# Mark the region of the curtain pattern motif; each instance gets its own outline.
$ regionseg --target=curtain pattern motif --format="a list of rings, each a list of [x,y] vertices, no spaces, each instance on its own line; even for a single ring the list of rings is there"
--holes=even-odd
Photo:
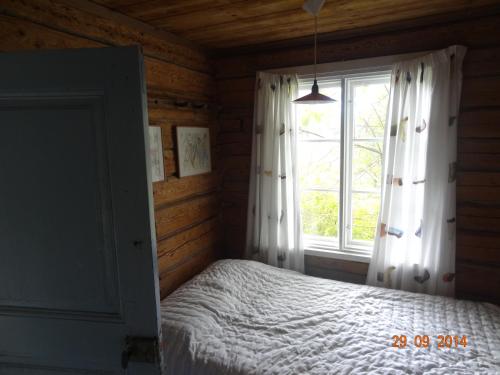
[[[300,272],[304,271],[304,260],[301,230],[298,182],[296,169],[297,135],[295,108],[292,102],[298,95],[298,81],[296,76],[277,75],[261,72],[257,73],[253,132],[252,155],[248,209],[246,257],[282,268],[293,269]]]
[[[386,182],[383,188],[381,208],[373,254],[368,273],[367,284],[405,290],[452,296],[454,292],[455,262],[455,221],[457,122],[462,81],[461,67],[466,48],[459,46],[454,46],[414,60],[398,63],[392,68],[391,89],[386,130],[384,167]]]

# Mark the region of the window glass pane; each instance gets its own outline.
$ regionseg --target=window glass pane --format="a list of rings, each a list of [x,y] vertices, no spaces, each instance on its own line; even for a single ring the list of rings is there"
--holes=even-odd
[[[304,234],[309,235],[314,235],[332,237],[338,237],[338,223],[339,195],[335,192],[309,191],[302,191],[301,196],[301,210]]]
[[[309,105],[302,104],[296,106],[298,112],[299,126],[299,140],[306,140],[340,139],[341,109],[341,90],[340,86],[329,86],[323,87],[320,82],[320,92],[333,98],[338,101],[333,103]],[[310,93],[310,87],[302,87],[299,91],[299,97]]]
[[[351,206],[352,212],[352,219],[351,236],[353,241],[372,241],[374,240],[380,205],[380,194],[366,193],[353,193],[352,196]]]
[[[381,185],[381,177],[383,148],[383,142],[379,141],[374,142],[358,141],[353,141],[352,160],[352,190],[368,190],[379,189]]]
[[[374,241],[381,196],[380,191],[382,180],[383,139],[389,97],[390,85],[389,76],[383,77],[354,78],[349,80],[351,104],[346,108],[350,128],[353,132],[348,132],[350,145],[351,157],[347,167],[351,179],[349,189],[346,193],[347,204],[348,208],[346,222],[350,230],[346,238],[348,246],[368,246]]]
[[[340,171],[340,142],[300,142],[299,147],[299,177],[300,185],[302,189],[308,188],[339,189]]]
[[[381,79],[373,80],[367,79],[353,82],[352,93],[353,106],[354,138],[376,138],[383,137],[387,110],[389,93],[390,87],[390,83],[388,79],[380,80]]]

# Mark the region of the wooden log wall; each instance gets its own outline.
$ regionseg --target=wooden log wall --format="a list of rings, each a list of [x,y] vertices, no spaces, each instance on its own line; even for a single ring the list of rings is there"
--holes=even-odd
[[[213,109],[215,86],[211,64],[203,51],[172,35],[158,31],[146,25],[86,1],[76,0],[3,0],[0,4],[0,52],[33,49],[47,49],[80,48],[131,45],[141,45],[145,56],[145,65],[148,94],[149,119],[151,125],[161,126],[164,151],[166,181],[154,183],[154,196],[161,295],[165,296],[182,283],[204,268],[208,263],[215,259],[220,240],[219,209],[219,194],[220,176],[215,162],[214,173],[178,179],[176,160],[174,128],[182,125],[210,127],[212,141],[215,147],[218,130],[216,113]],[[214,146],[212,159],[216,159]]]
[[[455,43],[469,47],[464,64],[464,75],[461,111],[459,122],[457,199],[457,232],[456,283],[457,297],[486,300],[500,303],[500,94],[500,16],[498,9],[480,14],[461,14],[452,19],[437,19],[424,22],[402,24],[380,30],[372,29],[321,41],[319,52],[319,63],[415,52],[444,48]],[[244,248],[251,144],[251,133],[253,109],[253,94],[256,71],[267,69],[311,64],[312,56],[311,45],[294,45],[286,46],[275,45],[266,50],[227,51],[220,54],[216,62],[216,71],[218,99],[221,106],[219,143],[221,166],[224,171],[223,196],[224,251],[226,257],[241,257]],[[359,280],[359,276],[366,277],[367,266],[360,263],[330,260],[306,259],[306,267],[323,276],[338,274],[339,278]]]

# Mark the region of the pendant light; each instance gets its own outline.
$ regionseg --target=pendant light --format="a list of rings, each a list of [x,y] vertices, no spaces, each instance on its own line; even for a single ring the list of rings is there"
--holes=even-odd
[[[319,87],[317,83],[317,70],[316,66],[317,62],[317,17],[325,1],[326,0],[309,0],[304,4],[303,9],[309,13],[314,16],[314,82],[310,93],[293,101],[294,103],[301,104],[323,104],[332,103],[337,101],[325,95],[319,93]]]

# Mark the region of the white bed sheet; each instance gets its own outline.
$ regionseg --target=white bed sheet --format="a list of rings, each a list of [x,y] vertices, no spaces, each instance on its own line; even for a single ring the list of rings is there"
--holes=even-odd
[[[500,374],[500,308],[494,305],[358,285],[311,277],[250,261],[234,260],[223,260],[215,263],[161,302],[164,366],[165,374],[347,374],[351,373],[408,374],[446,374],[477,373]],[[467,348],[437,349],[437,335],[466,335],[469,342]],[[413,340],[414,335],[429,335],[432,346],[428,349],[414,347]],[[392,348],[392,335],[407,335],[409,345],[404,349]]]

